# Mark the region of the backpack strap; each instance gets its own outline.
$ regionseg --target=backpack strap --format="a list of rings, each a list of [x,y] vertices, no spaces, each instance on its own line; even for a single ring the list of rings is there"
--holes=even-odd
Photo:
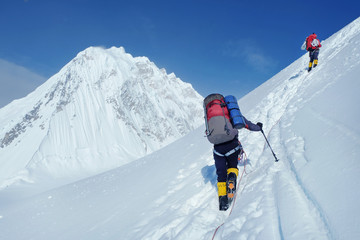
[[[205,135],[207,136],[211,135],[212,132],[209,132],[209,128],[207,118],[207,108],[205,104],[205,101],[203,104],[204,111],[205,125],[206,126]]]
[[[221,103],[220,105],[223,112],[223,115],[225,123],[225,130],[228,136],[229,134],[230,136],[230,130],[227,124],[225,113],[224,109],[226,105],[226,103]]]

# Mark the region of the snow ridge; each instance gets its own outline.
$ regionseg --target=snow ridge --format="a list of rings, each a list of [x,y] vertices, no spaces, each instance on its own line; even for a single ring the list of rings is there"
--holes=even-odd
[[[345,234],[350,226],[357,225],[345,219],[340,220],[338,207],[329,207],[328,201],[339,206],[345,204],[338,200],[339,196],[348,195],[352,188],[337,189],[335,197],[333,193],[334,189],[322,189],[325,185],[338,186],[333,177],[337,169],[342,169],[338,161],[338,145],[353,152],[356,147],[353,142],[349,143],[336,135],[351,132],[351,137],[358,145],[359,135],[354,133],[358,128],[356,123],[352,124],[352,119],[349,115],[358,116],[359,112],[352,108],[347,108],[344,112],[344,106],[352,106],[355,96],[349,88],[357,88],[356,76],[360,67],[360,59],[358,51],[360,44],[360,19],[357,19],[324,42],[323,47],[320,51],[320,65],[309,73],[305,70],[308,60],[307,54],[288,67],[240,101],[245,105],[252,102],[248,100],[264,93],[264,97],[255,109],[249,112],[250,119],[256,119],[263,118],[264,126],[272,126],[267,133],[271,142],[282,160],[276,168],[268,163],[268,158],[260,157],[255,167],[271,169],[265,175],[269,177],[269,181],[263,180],[258,182],[273,182],[272,191],[276,193],[273,205],[277,210],[280,239],[284,236],[292,236],[291,239],[307,239],[311,236],[316,236],[316,239],[347,239],[354,234],[360,234],[352,229],[351,234]],[[250,135],[246,140],[250,144],[255,144],[260,140]],[[297,218],[291,204],[296,204],[301,210]],[[297,225],[308,226],[310,222],[315,228],[304,228],[299,232]],[[358,167],[352,164],[352,170],[346,170],[351,177]],[[353,206],[352,197],[348,201],[347,206]],[[336,167],[331,170],[326,166],[330,163]],[[303,218],[304,211],[309,213],[309,218]],[[299,196],[289,201],[289,195]],[[314,179],[324,185],[314,184]],[[344,91],[349,96],[343,96]],[[259,205],[258,209],[265,209]],[[324,151],[318,150],[316,146]],[[255,154],[257,160],[259,155]],[[317,142],[310,139],[317,139]],[[351,130],[346,130],[349,126]]]

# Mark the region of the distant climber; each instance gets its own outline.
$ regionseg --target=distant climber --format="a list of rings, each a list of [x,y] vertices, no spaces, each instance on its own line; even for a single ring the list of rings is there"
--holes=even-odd
[[[306,38],[306,49],[309,53],[310,60],[308,70],[308,72],[310,72],[313,66],[314,68],[318,65],[318,61],[319,49],[321,47],[321,43],[320,42],[317,38],[317,34],[313,33]]]
[[[226,211],[229,207],[229,201],[233,198],[236,191],[237,178],[239,171],[237,167],[238,163],[238,157],[242,150],[242,146],[238,138],[238,129],[245,128],[251,131],[261,131],[263,124],[259,122],[255,124],[247,120],[241,113],[236,100],[234,96],[228,96],[224,98],[221,94],[211,94],[204,99],[204,107],[206,130],[206,135],[209,141],[214,144],[213,155],[215,162],[217,177],[217,182],[219,202],[219,210]]]

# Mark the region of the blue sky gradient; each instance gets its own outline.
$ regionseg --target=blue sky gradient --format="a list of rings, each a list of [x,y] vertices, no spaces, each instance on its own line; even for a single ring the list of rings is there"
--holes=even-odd
[[[234,95],[239,98],[273,76],[305,53],[300,47],[307,35],[316,32],[320,40],[324,40],[360,16],[360,2],[355,0],[331,1],[270,1],[214,0],[102,0],[1,0],[0,5],[0,59],[26,68],[46,79],[55,74],[79,52],[90,46],[116,47],[123,46],[127,52],[134,56],[146,56],[160,68],[165,68],[168,73],[173,72],[184,81],[189,82],[203,96],[215,92]],[[318,63],[321,64],[321,50]],[[34,85],[38,86],[39,82],[34,81]]]

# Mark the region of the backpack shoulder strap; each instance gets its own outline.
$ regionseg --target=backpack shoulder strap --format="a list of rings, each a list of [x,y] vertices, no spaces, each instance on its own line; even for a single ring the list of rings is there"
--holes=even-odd
[[[207,106],[205,104],[205,100],[203,103],[204,112],[205,126],[206,126],[205,135],[207,136],[211,134],[209,131],[209,128],[207,118]]]

